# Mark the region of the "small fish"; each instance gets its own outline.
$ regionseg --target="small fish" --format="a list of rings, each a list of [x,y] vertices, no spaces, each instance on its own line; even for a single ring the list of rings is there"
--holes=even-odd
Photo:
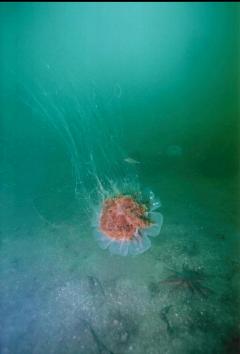
[[[131,164],[140,164],[140,162],[130,157],[126,158],[125,157],[124,161]]]

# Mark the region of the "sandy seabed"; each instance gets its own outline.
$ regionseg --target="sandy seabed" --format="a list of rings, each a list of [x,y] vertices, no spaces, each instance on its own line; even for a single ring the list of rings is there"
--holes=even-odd
[[[2,354],[57,354],[66,353],[75,354],[114,353],[157,354],[238,353],[237,348],[239,341],[239,288],[240,272],[239,249],[239,234],[237,230],[238,208],[237,192],[234,188],[235,182],[231,180],[217,180],[188,176],[177,177],[172,175],[159,177],[145,176],[143,183],[152,186],[162,201],[161,211],[164,216],[164,222],[160,235],[152,240],[152,248],[144,254],[134,257],[115,256],[99,248],[89,229],[78,218],[62,223],[54,223],[36,209],[29,200],[16,200],[14,193],[10,186],[2,185],[1,196],[2,222],[0,260],[0,310],[1,316],[0,333]],[[202,272],[204,276],[199,285],[208,290],[203,294],[183,286],[176,287],[171,283],[162,281],[173,274],[170,270],[181,271],[183,267]]]

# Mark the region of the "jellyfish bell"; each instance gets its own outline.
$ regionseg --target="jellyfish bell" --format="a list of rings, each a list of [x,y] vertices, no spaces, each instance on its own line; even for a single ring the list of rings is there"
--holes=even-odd
[[[148,197],[146,201],[146,192],[144,200],[142,193],[127,194],[118,194],[105,198],[100,205],[94,225],[95,229],[95,235],[99,245],[103,249],[109,249],[110,253],[124,256],[140,254],[148,250],[151,246],[151,242],[149,238],[157,236],[160,232],[163,220],[162,213],[154,211],[160,207],[160,202],[156,199],[151,191],[148,191]]]

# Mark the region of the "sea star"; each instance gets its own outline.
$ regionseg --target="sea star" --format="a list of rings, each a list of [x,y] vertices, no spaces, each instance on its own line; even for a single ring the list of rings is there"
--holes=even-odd
[[[193,294],[198,294],[205,298],[206,298],[209,293],[211,290],[206,287],[202,285],[202,281],[206,278],[205,274],[200,270],[190,269],[187,265],[183,265],[181,271],[178,271],[170,269],[170,270],[173,274],[161,282],[161,283],[170,284],[174,285],[173,290],[181,289],[180,290],[186,289],[192,293]]]

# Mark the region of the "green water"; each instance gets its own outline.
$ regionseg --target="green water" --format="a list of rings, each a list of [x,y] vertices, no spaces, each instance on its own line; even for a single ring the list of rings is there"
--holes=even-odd
[[[239,4],[231,3],[17,3],[1,3],[0,8],[0,212],[0,318],[0,352],[4,354],[63,353],[77,354],[112,353],[156,354],[239,353],[239,287],[240,273],[239,250],[239,28]],[[100,248],[93,236],[92,222],[103,196],[123,191],[126,186],[129,192],[151,190],[161,200],[164,222],[159,236],[151,239],[151,249],[134,257],[120,257]],[[183,282],[179,282],[175,271],[180,272]]]

